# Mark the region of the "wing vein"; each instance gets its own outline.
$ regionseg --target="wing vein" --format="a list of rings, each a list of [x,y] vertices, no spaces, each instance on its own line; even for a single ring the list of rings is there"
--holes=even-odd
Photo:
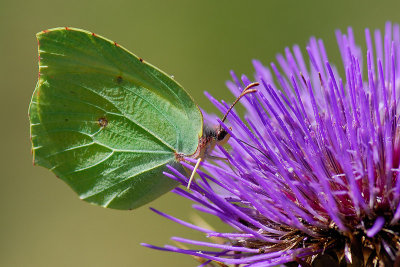
[[[139,123],[123,112],[116,106],[114,102],[109,99],[105,96],[103,96],[90,88],[87,87],[82,85],[76,84],[74,84],[81,87],[103,98],[115,107],[121,114],[123,116],[146,132],[158,140],[166,146],[173,151],[175,151],[175,149],[170,145],[163,140],[161,139],[151,131]]]
[[[165,165],[171,161],[172,160],[168,160],[168,161],[163,162],[160,164],[156,165],[151,168],[146,169],[133,175],[119,181],[95,193],[87,196],[81,196],[81,199],[86,199],[97,195],[102,193],[110,188],[120,184],[133,178],[139,175],[144,173],[162,166]]]

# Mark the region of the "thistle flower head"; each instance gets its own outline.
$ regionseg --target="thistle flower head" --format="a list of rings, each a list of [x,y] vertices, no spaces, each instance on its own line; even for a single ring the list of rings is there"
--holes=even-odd
[[[232,228],[232,232],[219,232],[194,225],[157,211],[161,215],[201,232],[212,238],[209,243],[175,237],[171,239],[195,247],[191,249],[170,246],[160,247],[144,244],[149,247],[191,255],[204,259],[202,266],[218,263],[223,266],[272,266],[294,262],[303,266],[317,265],[328,262],[330,266],[352,264],[356,266],[390,266],[400,263],[400,183],[399,172],[400,150],[399,102],[400,92],[400,26],[387,23],[383,34],[378,30],[372,33],[367,29],[365,33],[367,51],[363,51],[356,44],[351,27],[345,34],[337,30],[336,35],[343,65],[337,68],[329,62],[322,40],[311,38],[304,56],[298,46],[285,49],[285,53],[277,56],[277,64],[271,63],[269,67],[264,66],[258,61],[253,61],[256,74],[254,80],[260,83],[257,93],[246,95],[241,101],[247,110],[243,120],[233,110],[228,117],[230,127],[218,121],[231,135],[229,151],[219,147],[214,150],[215,154],[228,160],[208,161],[202,164],[202,170],[198,171],[200,178],[191,187],[191,192],[178,188],[174,192],[197,203],[192,208],[218,217]],[[252,81],[244,75],[241,80],[232,72],[233,81],[226,84],[235,97]],[[187,185],[187,176],[171,168],[167,176]],[[208,95],[213,104],[224,113],[229,106],[224,102],[219,102]],[[224,242],[213,242],[216,238]]]

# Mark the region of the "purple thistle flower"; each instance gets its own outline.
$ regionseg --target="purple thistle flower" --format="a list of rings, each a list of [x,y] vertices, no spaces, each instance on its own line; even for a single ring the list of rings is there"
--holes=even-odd
[[[364,54],[356,44],[351,27],[345,35],[337,30],[336,35],[344,68],[337,69],[329,62],[322,40],[311,38],[307,47],[308,58],[303,56],[298,46],[285,49],[285,54],[277,56],[278,65],[271,63],[270,68],[264,66],[258,61],[253,61],[256,72],[255,79],[260,85],[257,92],[246,96],[241,101],[247,112],[243,120],[233,110],[228,117],[231,128],[218,121],[231,136],[229,152],[221,147],[216,148],[214,153],[229,160],[206,161],[202,165],[203,171],[197,171],[201,178],[191,185],[191,193],[178,187],[174,192],[197,203],[192,208],[218,217],[233,228],[233,232],[227,233],[203,228],[183,221],[155,210],[160,215],[205,234],[213,240],[217,237],[224,242],[203,242],[176,237],[171,239],[196,247],[189,249],[171,246],[159,247],[143,244],[151,248],[187,254],[203,260],[201,266],[210,266],[214,263],[236,266],[273,266],[281,264],[343,266],[392,266],[400,263],[400,181],[399,177],[400,147],[399,103],[400,91],[400,27],[387,22],[384,37],[378,29],[372,35],[368,29],[364,32],[368,51]],[[233,81],[226,84],[235,97],[252,81],[244,75],[240,79],[232,72]],[[164,174],[186,186],[188,181],[187,176],[170,167],[171,173]],[[219,102],[207,94],[212,103],[223,113],[230,107],[224,102]],[[183,163],[188,169],[194,169],[191,165]]]

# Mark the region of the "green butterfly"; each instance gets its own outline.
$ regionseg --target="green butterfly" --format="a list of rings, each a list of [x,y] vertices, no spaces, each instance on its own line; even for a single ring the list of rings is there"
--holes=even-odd
[[[178,186],[177,182],[162,175],[168,163],[181,170],[180,161],[187,157],[198,159],[195,169],[199,166],[200,161],[208,157],[215,145],[225,143],[230,136],[220,126],[204,134],[202,114],[192,98],[178,83],[165,73],[129,52],[116,43],[88,31],[64,27],[44,31],[37,34],[39,48],[39,78],[30,103],[29,112],[34,163],[48,168],[71,187],[85,201],[108,208],[119,209],[132,209],[142,206]],[[251,91],[255,83],[245,89],[241,96]],[[195,170],[191,175],[190,182],[194,176]]]

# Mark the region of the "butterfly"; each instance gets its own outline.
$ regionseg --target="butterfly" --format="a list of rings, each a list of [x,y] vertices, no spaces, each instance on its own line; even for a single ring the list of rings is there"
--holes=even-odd
[[[65,182],[84,200],[90,203],[109,208],[125,210],[134,209],[146,204],[178,186],[177,182],[163,175],[167,164],[182,170],[181,162],[187,156],[198,160],[189,180],[188,188],[201,161],[206,159],[216,145],[223,145],[229,138],[229,134],[221,126],[213,127],[203,127],[202,113],[190,95],[170,76],[136,56],[118,44],[96,34],[80,29],[64,27],[47,30],[37,33],[39,57],[39,77],[29,107],[29,114],[34,164],[50,169],[55,175]],[[244,95],[255,91],[254,87],[259,83],[253,83],[245,88],[234,104]],[[233,104],[225,115],[223,121],[233,106]]]

